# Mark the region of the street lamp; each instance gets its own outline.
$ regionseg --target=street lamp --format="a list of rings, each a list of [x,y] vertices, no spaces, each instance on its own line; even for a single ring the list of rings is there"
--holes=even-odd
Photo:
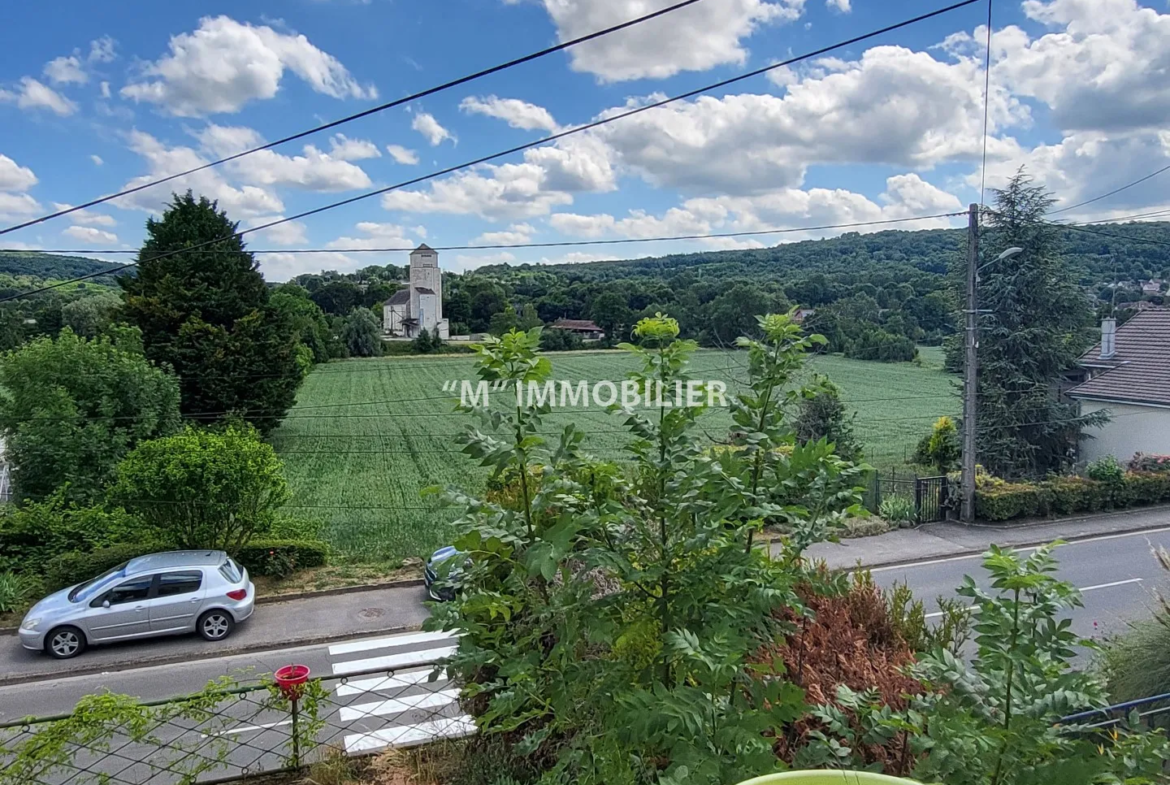
[[[964,390],[963,445],[962,453],[961,492],[962,502],[960,516],[963,521],[970,522],[974,519],[974,505],[976,458],[977,370],[978,326],[979,311],[977,301],[978,273],[990,265],[1013,257],[1023,252],[1023,248],[1013,246],[1006,249],[994,259],[979,266],[978,205],[972,204],[969,211],[969,239],[968,248],[966,328],[965,332],[966,352]]]

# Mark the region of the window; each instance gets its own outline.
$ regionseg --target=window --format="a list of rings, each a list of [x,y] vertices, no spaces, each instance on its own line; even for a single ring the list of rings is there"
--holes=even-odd
[[[234,584],[240,581],[242,577],[240,570],[237,564],[229,557],[219,568],[221,575],[230,582]]]
[[[202,580],[202,573],[198,571],[179,572],[165,573],[159,576],[157,597],[165,597],[196,592],[200,588]]]
[[[109,604],[114,605],[147,599],[153,580],[153,576],[147,576],[122,583],[111,590],[108,596]]]

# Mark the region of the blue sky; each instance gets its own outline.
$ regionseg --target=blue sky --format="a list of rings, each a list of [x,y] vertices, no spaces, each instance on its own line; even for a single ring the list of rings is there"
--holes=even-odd
[[[460,173],[250,236],[250,246],[278,251],[261,257],[264,272],[276,281],[301,272],[405,261],[405,254],[355,254],[355,248],[642,238],[898,219],[958,210],[979,197],[986,4],[980,3],[831,55]],[[199,164],[671,4],[669,0],[318,0],[185,4],[127,1],[116,3],[15,4],[0,35],[0,226]],[[190,178],[184,185],[218,200],[245,227],[470,160],[665,95],[674,95],[937,8],[941,0],[702,0],[694,6],[609,38],[342,127]],[[1144,6],[1133,0],[1001,0],[995,5],[988,181],[992,186],[1023,164],[1067,205],[1123,184],[1170,162],[1170,16],[1162,2]],[[170,196],[164,186],[3,237],[2,247],[133,249],[141,243],[144,220]],[[444,253],[443,267],[461,271],[489,262],[571,261],[774,244],[778,238],[766,236],[639,245]],[[1117,217],[1165,206],[1166,185],[1156,180],[1064,217]],[[958,219],[931,219],[900,228],[958,225]],[[325,257],[289,253],[307,247],[338,249]],[[783,236],[787,240],[832,234],[814,230]]]

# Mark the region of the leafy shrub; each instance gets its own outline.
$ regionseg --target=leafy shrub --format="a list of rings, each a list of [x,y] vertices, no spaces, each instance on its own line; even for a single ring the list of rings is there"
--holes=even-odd
[[[542,331],[540,342],[541,351],[565,351],[583,348],[583,341],[579,335],[571,331],[553,328]]]
[[[1111,699],[1116,703],[1170,693],[1170,601],[1158,594],[1159,605],[1154,609],[1153,618],[1141,620],[1131,624],[1126,632],[1110,640],[1102,651],[1099,664],[1107,682]],[[1164,570],[1170,571],[1170,553],[1160,547],[1154,550],[1154,555]]]
[[[1097,482],[1119,484],[1123,481],[1125,470],[1114,455],[1106,455],[1090,463],[1086,469],[1086,473],[1089,478]]]
[[[891,495],[884,498],[880,504],[879,513],[881,517],[891,524],[900,527],[909,526],[915,522],[917,515],[914,501],[909,497],[901,495]]]
[[[1000,521],[1023,517],[1071,514],[1081,512],[1095,512],[1105,509],[1147,505],[1170,501],[1170,473],[1141,473],[1129,472],[1123,474],[1118,482],[1076,477],[1059,477],[1037,483],[987,482],[977,489],[975,498],[977,518],[989,521]]]
[[[307,569],[323,566],[328,562],[329,549],[327,543],[310,540],[261,540],[250,543],[239,550],[235,557],[238,562],[248,569],[251,574],[279,578],[284,578],[299,569]]]
[[[124,543],[88,552],[70,552],[61,554],[47,561],[44,567],[46,590],[55,591],[90,579],[113,567],[138,556],[167,549],[155,543]]]
[[[1153,473],[1170,473],[1170,455],[1160,455],[1136,453],[1129,463],[1129,468],[1131,472]]]
[[[30,502],[20,507],[8,504],[0,515],[0,553],[12,561],[8,565],[26,574],[40,573],[48,560],[58,554],[76,551],[86,552],[136,538],[139,526],[132,517],[119,508],[110,509],[100,506],[81,506],[68,501],[64,489],[60,489],[42,502]]]
[[[961,441],[954,419],[943,415],[934,423],[932,431],[921,439],[917,445],[913,459],[915,463],[933,467],[941,475],[955,470],[961,457]]]
[[[0,572],[0,613],[11,613],[22,609],[33,593],[33,587],[27,578],[9,571]]]

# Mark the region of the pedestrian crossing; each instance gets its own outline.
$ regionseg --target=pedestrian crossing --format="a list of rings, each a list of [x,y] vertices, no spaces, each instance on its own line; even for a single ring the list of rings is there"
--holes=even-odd
[[[457,637],[445,632],[414,632],[337,644],[329,647],[330,666],[334,676],[346,677],[333,690],[339,707],[336,719],[348,731],[341,740],[347,754],[359,754],[394,746],[408,746],[448,738],[458,738],[475,733],[476,727],[471,717],[463,713],[458,703],[459,690],[441,669],[436,673],[435,663],[454,653],[457,647]],[[374,675],[369,671],[384,671]]]

